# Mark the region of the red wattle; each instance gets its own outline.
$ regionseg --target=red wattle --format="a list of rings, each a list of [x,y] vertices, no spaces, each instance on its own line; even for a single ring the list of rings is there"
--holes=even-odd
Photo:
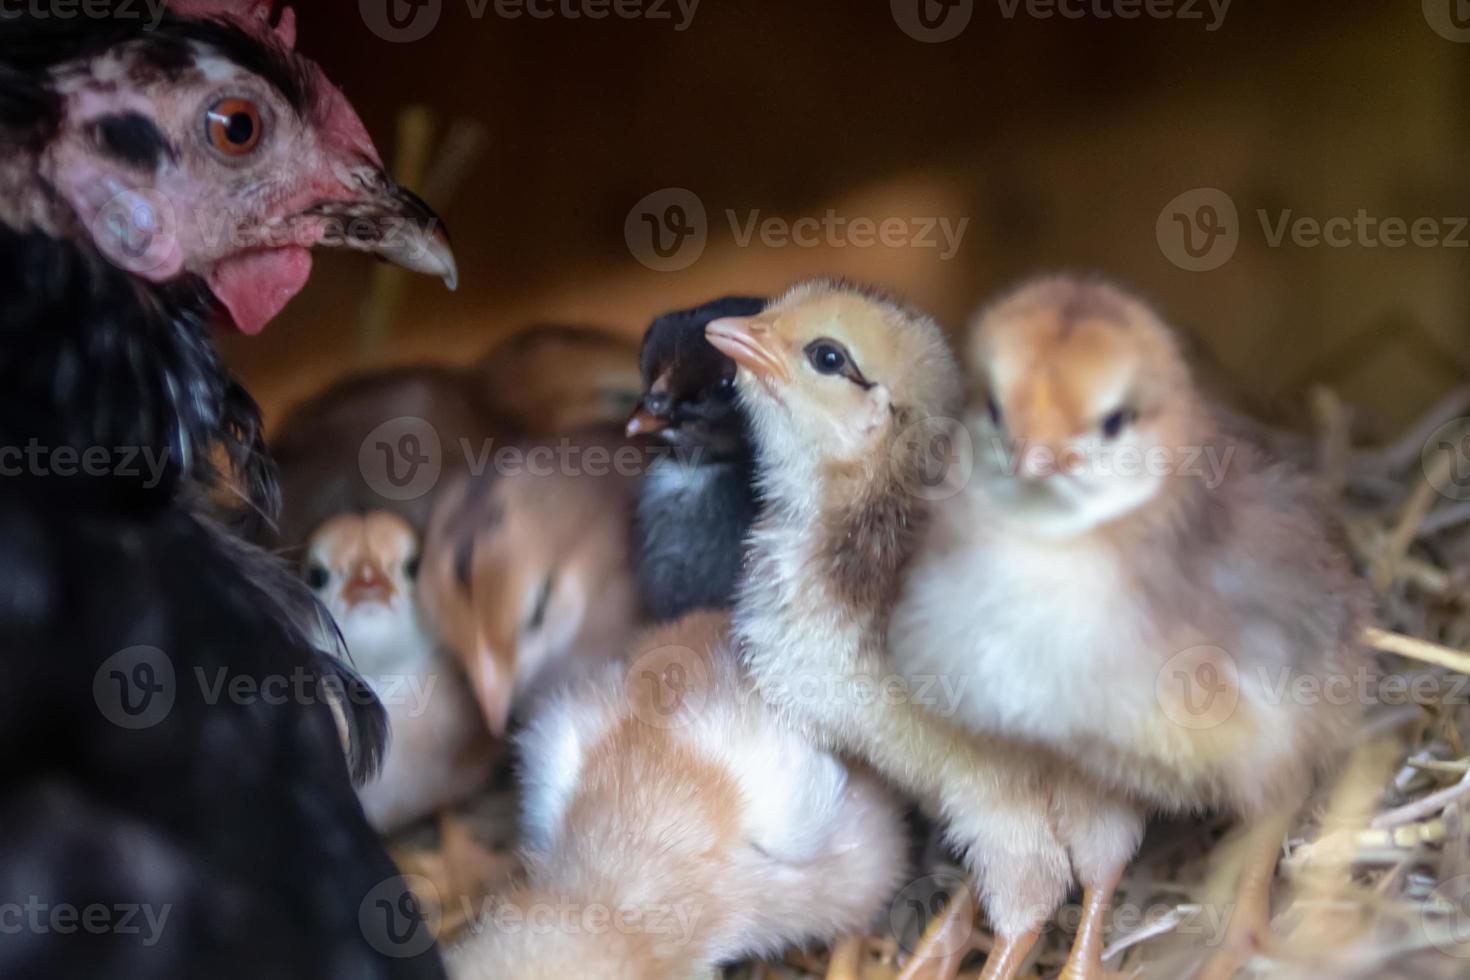
[[[228,312],[235,326],[246,335],[257,335],[304,286],[311,272],[312,260],[310,251],[304,247],[291,246],[247,253],[230,258],[216,265],[207,278],[212,292]]]

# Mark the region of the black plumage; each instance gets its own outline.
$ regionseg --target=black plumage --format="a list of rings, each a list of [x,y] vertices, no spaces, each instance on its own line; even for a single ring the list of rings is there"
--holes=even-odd
[[[744,540],[758,509],[751,450],[745,422],[734,401],[734,364],[705,340],[704,326],[719,317],[755,315],[765,307],[765,300],[730,296],[690,309],[667,313],[654,320],[644,337],[639,363],[646,391],[629,431],[656,434],[675,449],[652,464],[639,498],[635,533],[638,586],[644,614],[654,621],[669,621],[695,610],[730,606],[741,567]]]
[[[0,942],[0,976],[335,978],[440,977],[444,972],[398,875],[362,814],[351,781],[371,774],[386,737],[382,711],[365,684],[341,660],[315,652],[312,640],[322,621],[313,596],[272,557],[237,538],[216,502],[228,489],[257,513],[272,513],[277,499],[255,404],[221,364],[207,331],[220,312],[203,278],[186,274],[166,283],[145,282],[109,264],[85,241],[51,236],[76,224],[58,212],[49,232],[0,220],[0,622],[7,682],[0,686],[0,741],[7,759],[0,797],[0,907],[25,909],[24,929]],[[132,29],[107,22],[8,23],[0,47],[0,175],[57,124],[57,100],[45,82],[46,68]],[[213,50],[274,62],[244,30],[168,19],[149,42],[165,50],[171,39],[228,38]]]

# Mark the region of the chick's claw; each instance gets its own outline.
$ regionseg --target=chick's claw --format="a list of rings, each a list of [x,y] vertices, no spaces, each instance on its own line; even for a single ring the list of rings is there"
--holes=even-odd
[[[973,947],[972,938],[975,913],[975,899],[967,889],[961,889],[928,924],[915,950],[896,980],[952,980],[957,976],[962,961]]]

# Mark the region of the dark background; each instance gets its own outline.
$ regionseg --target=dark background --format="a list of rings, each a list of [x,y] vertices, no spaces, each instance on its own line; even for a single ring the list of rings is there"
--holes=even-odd
[[[452,194],[430,195],[452,229],[463,285],[451,295],[426,278],[409,282],[385,345],[361,341],[360,315],[375,266],[361,256],[321,256],[312,285],[261,338],[227,340],[227,352],[271,413],[351,367],[420,359],[466,360],[503,333],[538,320],[589,322],[636,336],[655,312],[730,292],[770,292],[810,274],[845,274],[890,285],[957,328],[981,299],[1021,276],[1057,268],[1096,269],[1138,287],[1194,335],[1257,403],[1288,410],[1303,403],[1310,384],[1328,383],[1358,407],[1367,432],[1389,432],[1467,375],[1470,229],[1459,230],[1460,247],[1268,244],[1258,214],[1316,217],[1433,218],[1446,237],[1470,211],[1468,91],[1470,47],[1435,32],[1456,0],[1293,2],[1234,0],[1217,30],[1207,3],[1191,4],[1201,19],[1033,17],[1024,2],[1010,18],[999,0],[975,0],[967,29],[947,43],[921,43],[904,32],[887,0],[702,0],[687,31],[672,1],[669,19],[504,18],[491,3],[477,19],[466,0],[441,0],[438,21],[423,39],[395,44],[373,33],[366,15],[385,0],[301,7],[300,47],[321,62],[357,106],[387,159],[394,159],[397,113],[411,103],[432,109],[441,134],[457,121],[482,125],[486,148]],[[946,261],[932,248],[737,246],[724,211],[794,219],[833,210],[847,218],[968,218],[961,250]],[[690,189],[707,208],[708,247],[683,271],[652,271],[636,260],[623,227],[639,199],[669,186]],[[1171,199],[1200,186],[1223,189],[1239,209],[1237,252],[1214,271],[1186,271],[1172,262],[1155,229]]]

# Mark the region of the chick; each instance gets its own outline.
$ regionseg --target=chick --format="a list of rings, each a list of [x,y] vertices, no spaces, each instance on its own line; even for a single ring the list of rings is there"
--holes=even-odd
[[[486,459],[488,470],[476,476],[463,475],[449,482],[436,505],[426,538],[422,592],[425,609],[442,639],[461,659],[491,732],[504,733],[515,707],[592,665],[620,656],[637,626],[637,604],[629,556],[629,524],[645,454],[620,440],[586,436],[558,443],[499,447]]]
[[[697,609],[726,608],[731,604],[740,567],[743,541],[757,511],[753,464],[744,422],[734,403],[735,364],[709,344],[703,333],[708,322],[719,317],[752,315],[764,309],[765,299],[728,297],[690,309],[667,313],[655,319],[645,335],[640,357],[644,394],[627,425],[627,435],[653,435],[674,449],[652,463],[639,498],[635,529],[638,584],[643,612],[653,621],[670,621]]]
[[[355,662],[388,711],[391,739],[379,778],[358,790],[369,820],[381,832],[387,833],[468,796],[488,779],[496,752],[461,670],[437,643],[424,623],[415,596],[419,557],[418,537],[402,518],[382,511],[363,514],[342,514],[327,521],[311,536],[303,568],[304,578],[331,614]]]
[[[501,427],[485,413],[463,370],[454,367],[425,365],[396,367],[351,374],[290,409],[272,440],[272,454],[279,468],[283,507],[272,543],[278,547],[297,548],[325,521],[341,513],[380,510],[396,513],[422,534],[434,499],[431,491],[384,494],[383,478],[410,475],[411,458],[421,455],[450,474],[466,466],[462,442],[476,448]]]
[[[1195,387],[1169,327],[1139,299],[1103,281],[1053,277],[1025,285],[981,313],[970,330],[967,360],[972,389],[967,422],[977,444],[974,476],[963,491],[941,505],[891,624],[891,657],[906,676],[973,675],[958,701],[957,719],[967,727],[1047,745],[1142,811],[1221,809],[1243,817],[1253,837],[1228,941],[1207,973],[1227,977],[1243,950],[1264,937],[1270,877],[1288,822],[1316,777],[1349,742],[1356,713],[1348,698],[1280,696],[1305,679],[1321,692],[1366,664],[1359,640],[1369,596],[1328,526],[1325,510],[1305,478],[1232,433]],[[1095,948],[1075,952],[1068,970],[1083,974],[1098,970]],[[1115,882],[1128,854],[1104,878]]]
[[[624,419],[638,398],[640,388],[637,347],[630,340],[600,328],[547,324],[528,327],[495,344],[468,373],[484,407],[519,437],[554,436]]]
[[[277,547],[298,547],[326,518],[348,511],[386,510],[400,515],[422,534],[438,490],[455,474],[469,470],[493,440],[557,436],[597,424],[622,423],[640,391],[636,348],[631,342],[595,327],[531,326],[493,345],[479,362],[468,367],[444,364],[403,365],[351,373],[289,410],[272,440],[272,455],[277,461],[284,507],[270,543]],[[440,473],[439,481],[417,481],[419,473]]]
[[[1121,810],[1052,753],[970,733],[943,717],[946,706],[931,683],[904,685],[887,667],[884,632],[925,517],[933,451],[959,390],[957,369],[937,325],[922,315],[852,286],[816,281],[798,286],[758,317],[716,320],[706,328],[711,342],[738,362],[737,389],[750,420],[764,505],[750,536],[746,573],[736,602],[733,631],[743,660],[761,696],[808,736],[858,755],[921,801],[965,854],[998,937],[984,976],[1014,976],[1044,922],[1072,886],[1074,866],[1085,884],[1134,850],[1139,829],[1128,821],[1084,823],[1084,816]],[[959,963],[927,942],[904,975],[953,974]]]
[[[717,964],[864,930],[882,908],[904,873],[905,831],[895,800],[869,771],[842,763],[781,724],[743,680],[728,646],[726,615],[700,612],[649,634],[633,645],[630,661],[608,666],[547,705],[522,735],[519,746],[526,783],[524,818],[528,881],[476,927],[474,936],[450,953],[452,975],[462,980],[674,980],[711,976]]]

